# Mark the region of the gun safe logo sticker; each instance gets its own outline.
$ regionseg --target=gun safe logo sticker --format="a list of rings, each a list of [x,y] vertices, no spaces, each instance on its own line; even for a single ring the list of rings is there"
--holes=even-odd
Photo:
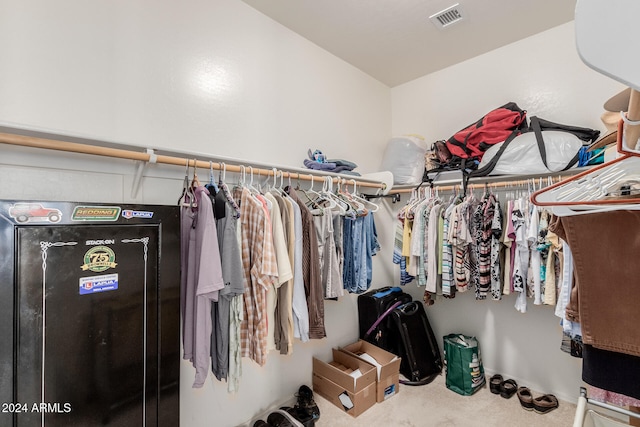
[[[138,218],[148,218],[148,219],[152,218],[154,213],[153,212],[145,211],[144,211],[123,210],[122,215],[125,219]]]
[[[120,214],[122,208],[115,206],[76,206],[72,215],[72,221],[116,221]]]
[[[110,268],[114,268],[118,265],[115,261],[115,253],[111,248],[104,246],[95,246],[87,251],[84,256],[84,264],[80,267],[84,271],[89,270],[95,272],[101,272]]]
[[[19,223],[36,222],[44,222],[57,223],[61,221],[62,217],[62,212],[58,209],[45,207],[41,204],[37,203],[16,203],[10,207],[8,211],[9,215]]]
[[[79,294],[82,295],[110,291],[118,289],[118,273],[98,276],[79,278]]]

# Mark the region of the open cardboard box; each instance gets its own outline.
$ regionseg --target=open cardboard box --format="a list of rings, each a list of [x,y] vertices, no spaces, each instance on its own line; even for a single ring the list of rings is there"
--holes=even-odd
[[[376,368],[368,363],[352,355],[332,348],[333,359],[329,364],[313,357],[313,390],[326,399],[352,416],[356,417],[368,409],[376,403]]]
[[[377,402],[381,402],[393,396],[399,392],[399,370],[401,362],[401,358],[392,353],[386,351],[366,341],[360,340],[359,341],[339,349],[348,354],[359,358],[375,366],[377,370],[377,389],[376,394]]]

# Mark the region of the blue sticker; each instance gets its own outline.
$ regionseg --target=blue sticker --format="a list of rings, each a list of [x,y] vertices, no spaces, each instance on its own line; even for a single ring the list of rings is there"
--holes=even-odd
[[[79,283],[79,294],[82,295],[117,290],[118,288],[118,273],[105,275],[88,277],[80,278]]]
[[[146,218],[150,219],[152,218],[154,213],[149,211],[140,211],[128,210],[124,210],[122,211],[122,215],[125,219],[138,218]]]
[[[396,393],[395,386],[395,384],[392,385],[387,387],[384,391],[384,399],[386,399],[392,396]]]

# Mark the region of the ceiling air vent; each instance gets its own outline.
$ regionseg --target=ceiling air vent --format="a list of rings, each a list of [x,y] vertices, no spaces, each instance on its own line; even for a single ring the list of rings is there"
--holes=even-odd
[[[463,19],[463,15],[461,6],[457,3],[437,13],[430,16],[431,21],[440,29],[443,29]]]

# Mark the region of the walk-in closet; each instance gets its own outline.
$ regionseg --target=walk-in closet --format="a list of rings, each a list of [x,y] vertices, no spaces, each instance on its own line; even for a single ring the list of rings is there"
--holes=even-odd
[[[212,335],[185,306],[187,264],[157,277],[161,292],[167,277],[183,286],[180,307],[173,293],[160,303],[140,299],[145,309],[141,328],[155,328],[144,346],[164,346],[161,324],[166,321],[176,327],[167,339],[180,346],[180,356],[168,355],[169,382],[178,394],[179,413],[167,417],[187,427],[250,426],[282,406],[293,406],[303,384],[312,387],[314,361],[330,362],[335,349],[359,341],[358,296],[368,290],[396,286],[422,304],[441,350],[445,334],[465,334],[480,342],[486,384],[474,395],[462,396],[445,387],[445,371],[427,385],[401,385],[397,394],[354,417],[316,393],[320,415],[316,426],[401,425],[570,425],[578,412],[596,408],[599,397],[583,380],[583,362],[568,323],[562,324],[557,273],[566,260],[560,239],[540,240],[545,253],[522,269],[547,267],[548,277],[524,288],[506,278],[505,247],[516,258],[518,244],[539,237],[539,224],[522,234],[523,241],[504,241],[502,230],[491,226],[499,205],[501,214],[536,211],[537,222],[547,222],[563,196],[554,187],[589,167],[554,173],[463,178],[459,171],[423,175],[409,184],[394,183],[392,174],[381,168],[389,142],[395,137],[420,138],[428,145],[445,140],[496,107],[513,102],[532,116],[609,133],[602,118],[606,101],[635,84],[630,75],[584,63],[599,52],[577,49],[577,44],[611,46],[608,64],[629,53],[621,43],[630,43],[621,24],[617,36],[603,34],[600,26],[578,18],[577,5],[601,17],[635,15],[640,9],[628,0],[548,0],[531,5],[493,0],[484,8],[470,1],[413,0],[399,3],[351,1],[325,5],[281,0],[265,3],[253,0],[89,2],[38,0],[2,3],[0,19],[0,196],[6,241],[43,222],[54,231],[72,222],[92,231],[73,250],[82,255],[76,272],[95,271],[105,298],[124,289],[126,281],[108,270],[119,263],[106,248],[99,253],[83,246],[105,247],[111,222],[159,227],[157,247],[149,257],[173,256],[180,265],[180,251],[159,250],[168,242],[189,248],[189,237],[179,243],[147,206],[165,206],[173,227],[181,209],[196,210],[203,194],[225,194],[231,218],[243,223],[231,201],[271,193],[255,207],[262,222],[288,230],[261,210],[279,206],[279,218],[297,212],[287,197],[312,206],[322,227],[315,257],[328,264],[325,270],[309,273],[298,292],[298,303],[309,297],[308,281],[324,279],[305,320],[292,307],[263,324],[281,324],[280,337],[248,344],[253,350],[232,355],[232,373],[212,367],[210,340],[204,360],[197,360],[194,342]],[[29,301],[9,283],[0,283],[2,320],[0,335],[15,343],[0,351],[0,425],[55,425],[69,407],[44,380],[58,366],[43,352],[17,352],[22,323],[5,315]],[[455,200],[483,205],[485,233],[476,255],[483,261],[483,282],[456,280],[455,270],[445,283],[441,263],[410,271],[430,249],[438,260],[443,248],[432,245],[426,233],[412,258],[398,262],[398,221],[411,209],[432,210],[442,217]],[[122,381],[141,377],[143,393],[155,394],[156,401],[134,396],[118,399],[117,411],[99,419],[107,425],[161,425],[164,393],[163,358],[157,355],[144,358],[145,366]],[[516,394],[507,399],[490,391],[490,379],[497,375],[530,389],[534,397],[551,394],[561,403],[549,413],[527,412]],[[611,209],[613,221],[634,228],[636,153],[602,179],[629,178],[629,186],[620,189],[631,201]],[[634,359],[638,344],[612,316],[614,326],[599,327],[587,337],[590,342]],[[42,375],[29,375],[29,402],[20,402],[19,361],[30,359]],[[595,253],[624,255],[633,231],[616,233],[617,251],[579,240]],[[348,222],[352,242],[351,255],[334,258],[336,234]],[[214,272],[206,294],[216,301],[230,281]],[[31,269],[15,266],[8,253],[0,253],[0,278]],[[260,274],[234,257],[236,270],[259,282],[271,273],[260,263]],[[577,242],[589,223],[562,223],[569,242]],[[600,368],[609,355],[597,354],[588,379],[607,386]],[[86,274],[73,279],[73,297],[83,297],[93,283]],[[14,213],[23,202],[45,202],[42,213]],[[96,357],[76,353],[70,361],[94,365],[81,372],[98,372]],[[238,287],[230,313],[246,313],[239,301],[254,303]],[[612,392],[629,397],[638,391],[613,379]],[[58,326],[39,311],[33,324],[44,330]],[[38,273],[46,254],[38,241],[32,259]],[[261,256],[261,262],[277,264],[289,253],[284,252]],[[605,283],[622,300],[627,283]],[[617,281],[627,266],[607,259]],[[142,257],[141,242],[117,244]],[[454,11],[440,17],[456,21],[444,26],[435,17],[452,5]],[[49,287],[63,273],[47,268]],[[68,212],[59,207],[68,201],[85,210]],[[281,283],[292,301],[296,296],[284,275]],[[613,305],[618,300],[607,293],[594,297]],[[47,287],[44,292],[31,299],[44,307]],[[92,265],[91,256],[105,256],[104,265]],[[636,412],[633,399],[618,404]],[[535,205],[531,195],[549,188]],[[222,251],[211,256],[219,263],[228,255]],[[626,321],[636,320],[636,311],[625,311]],[[639,117],[626,117],[626,126],[635,126]],[[95,401],[100,393],[88,391],[87,401]],[[282,325],[296,322],[289,335]],[[193,328],[185,342],[185,323]],[[607,328],[616,339],[608,343]],[[72,384],[62,373],[57,379]]]

